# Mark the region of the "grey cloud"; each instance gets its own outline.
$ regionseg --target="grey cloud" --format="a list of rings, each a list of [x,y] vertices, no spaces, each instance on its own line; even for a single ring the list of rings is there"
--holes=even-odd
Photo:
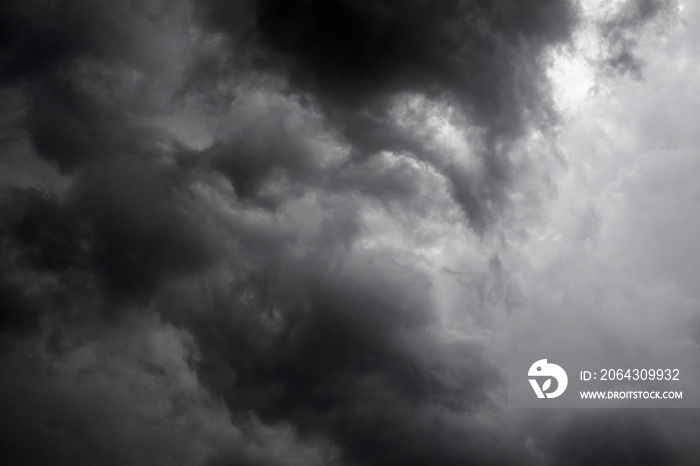
[[[101,334],[99,341],[92,341],[57,358],[46,352],[41,339],[32,338],[18,345],[14,352],[2,354],[0,369],[4,381],[0,387],[0,403],[5,414],[0,422],[4,463],[11,465],[69,464],[73,465],[104,464],[117,466],[139,464],[157,465],[166,464],[200,465],[226,454],[233,458],[249,460],[239,464],[276,465],[305,463],[319,464],[317,458],[298,445],[283,432],[250,426],[245,433],[231,424],[225,410],[202,390],[186,363],[186,349],[180,335],[171,328],[148,319],[116,324]],[[159,367],[157,374],[143,367],[144,362]],[[288,459],[275,458],[268,449]]]
[[[3,192],[1,283],[4,393],[18,407],[4,426],[17,464],[61,463],[158,464],[182,459],[213,464],[305,464],[297,445],[330,445],[338,454],[327,461],[310,453],[310,462],[367,465],[537,464],[523,431],[508,430],[512,418],[494,398],[505,381],[485,344],[448,331],[438,316],[435,279],[424,265],[425,258],[368,220],[371,213],[410,236],[431,220],[452,224],[451,210],[460,205],[473,229],[487,242],[506,206],[520,171],[511,154],[528,130],[552,132],[557,120],[549,100],[543,59],[550,47],[565,43],[576,26],[576,9],[564,0],[427,2],[267,1],[223,2],[204,0],[195,3],[194,19],[172,2],[60,2],[2,6],[3,83],[26,93],[26,116],[19,125],[37,153],[71,176],[69,188],[59,193],[20,189]],[[105,355],[79,376],[69,371],[67,388],[35,367],[24,372],[7,360],[25,342],[46,337],[51,362],[60,374],[65,355],[103,341],[110,329],[153,315],[193,337],[192,354],[186,356],[202,385],[231,417],[215,425],[221,431],[262,423],[270,429],[290,428],[293,459],[261,440],[259,450],[245,442],[212,441],[204,457],[194,457],[199,444],[187,441],[209,422],[212,409],[200,400],[155,391],[191,418],[202,412],[206,419],[180,432],[182,417],[161,415],[154,427],[138,418],[147,407],[127,396],[113,402],[106,387],[86,388],[77,379],[97,375],[111,360]],[[551,436],[531,427],[552,458],[564,465],[663,460],[673,457],[658,424],[640,422],[620,432],[611,418],[575,419]],[[422,108],[409,116],[413,125],[401,125],[393,111],[397,101],[412,96],[455,111],[451,126],[478,129],[474,140],[463,139],[471,154],[455,150],[451,160],[436,148]],[[194,102],[202,120],[215,119],[210,148],[194,148],[152,121]],[[168,383],[171,367],[138,357],[113,378],[127,385]],[[630,49],[616,28],[637,28],[660,10],[643,1],[629,18],[610,23],[608,39]],[[226,107],[251,89],[289,99],[289,107]],[[491,261],[494,295],[505,289],[510,276],[497,259]],[[488,283],[475,283],[482,295],[469,306],[490,304]],[[190,35],[220,34],[209,49]],[[136,351],[128,345],[107,349],[125,357]],[[249,110],[261,111],[261,118],[238,115]],[[586,451],[579,438],[595,445]]]
[[[9,300],[3,315],[3,329],[35,329],[49,317],[59,332],[63,324],[70,325],[97,322],[102,318],[119,315],[124,309],[147,304],[164,281],[201,270],[214,261],[218,241],[192,203],[190,196],[178,183],[177,177],[144,163],[126,160],[113,160],[97,170],[83,173],[62,197],[36,190],[15,189],[5,192],[2,204],[3,219],[1,223],[4,289]]]
[[[30,0],[21,4],[3,4],[0,14],[1,27],[0,46],[3,56],[0,78],[2,82],[15,83],[46,77],[63,70],[78,58],[91,58],[116,63],[125,62],[141,68],[156,69],[169,54],[157,50],[163,44],[161,33],[174,25],[171,15],[184,12],[183,3],[177,0],[132,2],[125,0],[110,2],[93,2],[88,0],[47,2],[40,0]],[[171,46],[181,39],[171,37]]]
[[[658,22],[660,18],[668,21],[673,14],[676,4],[676,0],[631,0],[623,3],[620,9],[613,15],[602,22],[599,26],[606,41],[605,46],[605,55],[601,61],[604,71],[623,75],[628,74],[640,78],[645,64],[636,52],[639,30],[650,23]]]
[[[677,410],[662,411],[632,410],[607,410],[586,412],[555,417],[551,416],[550,423],[546,428],[547,444],[551,445],[553,464],[590,465],[655,465],[659,464],[680,465],[693,464],[694,460],[678,450],[680,443],[676,437],[678,433],[669,428],[668,422],[685,425],[685,421],[678,422]]]
[[[412,151],[416,156],[437,166],[453,184],[455,195],[476,230],[483,231],[492,219],[489,204],[500,205],[509,186],[508,155],[502,144],[523,133],[525,120],[547,129],[553,117],[541,79],[543,68],[541,58],[547,47],[566,40],[575,22],[575,11],[567,1],[532,2],[483,2],[475,1],[430,3],[420,2],[384,2],[361,5],[343,1],[294,3],[273,1],[251,2],[245,10],[248,21],[228,20],[236,17],[226,2],[202,1],[199,5],[207,25],[231,33],[239,47],[252,47],[253,66],[282,73],[288,77],[292,90],[308,95],[317,102],[333,126],[338,128],[361,158],[383,150]],[[397,132],[386,112],[391,99],[402,93],[416,93],[453,103],[479,127],[486,129],[483,157],[486,165],[484,188],[473,188],[473,181],[436,162],[434,155],[413,135]]]
[[[344,258],[333,268],[322,259],[308,264],[283,256],[263,268],[255,280],[237,288],[233,282],[209,293],[214,312],[202,315],[196,308],[178,310],[199,342],[201,354],[197,368],[202,380],[226,401],[235,416],[246,417],[253,413],[270,423],[292,423],[301,434],[326,436],[341,448],[344,460],[366,464],[423,464],[427,462],[457,463],[489,455],[490,444],[453,444],[445,439],[455,435],[473,435],[472,430],[457,420],[487,402],[486,390],[499,382],[499,373],[485,358],[478,346],[464,342],[442,341],[427,334],[433,324],[425,297],[431,284],[420,274],[392,263],[392,258]],[[177,294],[160,305],[171,310],[187,300],[185,296]],[[182,290],[191,299],[193,289]]]

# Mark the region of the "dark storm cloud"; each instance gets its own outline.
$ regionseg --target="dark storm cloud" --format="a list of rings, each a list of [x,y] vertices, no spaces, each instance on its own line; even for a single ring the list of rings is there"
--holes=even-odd
[[[441,187],[438,177],[430,171],[428,164],[416,161],[411,155],[379,155],[369,158],[354,158],[332,161],[325,151],[342,151],[342,148],[328,146],[314,138],[315,134],[300,134],[298,124],[292,124],[299,107],[290,109],[275,109],[263,118],[256,118],[251,122],[241,123],[235,133],[201,152],[186,151],[178,155],[178,162],[184,167],[205,167],[221,174],[230,182],[238,199],[245,204],[270,209],[277,209],[290,197],[310,189],[326,193],[364,196],[368,199],[386,204],[393,203],[403,211],[409,205],[425,213],[425,207],[436,201],[429,189]],[[282,194],[272,189],[283,180],[291,184]]]
[[[194,284],[164,299],[159,306],[174,312],[176,322],[190,329],[201,344],[197,370],[205,384],[226,402],[235,416],[244,419],[253,414],[270,423],[292,423],[302,435],[324,435],[341,448],[342,459],[352,464],[528,464],[522,438],[507,439],[505,449],[488,439],[488,426],[463,422],[473,411],[489,405],[487,392],[499,382],[499,375],[478,346],[432,336],[436,321],[431,316],[430,279],[410,266],[393,264],[391,256],[372,259],[346,254],[345,243],[357,233],[352,219],[347,227],[333,230],[338,236],[323,236],[309,252],[288,237],[251,234],[240,246],[244,250],[234,259],[237,278],[204,290]],[[329,123],[344,136],[354,157],[353,169],[386,150],[410,154],[431,164],[451,182],[453,194],[477,231],[483,231],[500,209],[514,173],[507,149],[525,129],[525,121],[547,131],[553,120],[540,61],[546,48],[565,41],[573,28],[575,11],[567,2],[389,2],[357,3],[337,1],[278,2],[270,1],[237,5],[235,13],[228,2],[202,1],[199,5],[209,27],[228,32],[234,41],[234,54],[242,52],[255,69],[281,74],[289,79],[290,91],[315,101]],[[461,108],[463,120],[486,130],[480,155],[486,169],[482,178],[440,161],[420,137],[396,126],[389,111],[394,99],[410,92]],[[322,174],[304,155],[296,138],[283,130],[268,138],[246,133],[214,150],[211,166],[228,176],[240,198],[255,198],[264,180],[277,168],[312,186]],[[552,439],[556,458],[569,458],[567,438]],[[618,454],[613,443],[596,448],[604,462]],[[664,458],[666,446],[650,445],[645,458]],[[211,315],[198,311],[200,293],[211,303]],[[395,189],[410,192],[411,177],[404,178]],[[645,437],[643,430],[628,434],[634,439]],[[331,209],[327,226],[339,212]],[[358,192],[372,193],[357,183]]]
[[[286,440],[243,434],[230,423],[224,410],[201,389],[180,354],[184,350],[172,330],[156,322],[116,326],[103,332],[99,340],[87,343],[74,352],[65,352],[59,359],[47,353],[34,341],[19,343],[13,353],[0,355],[0,407],[4,414],[0,426],[3,463],[10,465],[84,465],[101,464],[118,466],[139,464],[160,465],[177,464],[191,466],[206,464],[211,458],[232,458],[235,464],[274,466],[297,464],[318,465],[318,459]],[[147,369],[143,359],[154,360]],[[293,462],[302,459],[305,463]]]
[[[10,190],[3,193],[1,226],[3,263],[2,290],[4,302],[1,331],[10,337],[20,334],[31,334],[49,322],[59,344],[64,326],[91,326],[106,318],[111,322],[125,311],[147,305],[164,281],[201,270],[214,261],[218,242],[208,229],[209,222],[198,213],[188,194],[179,190],[178,182],[150,166],[126,159],[104,164],[101,169],[84,173],[62,198],[37,190]]]
[[[86,2],[48,2],[31,0],[20,5],[7,3],[0,7],[1,30],[0,41],[3,58],[1,75],[4,82],[13,82],[35,77],[41,77],[79,56],[92,55],[101,56],[108,52],[118,52],[117,44],[132,40],[126,31],[119,31],[120,25],[118,21],[110,22],[109,15],[99,14],[99,9],[106,13],[110,10],[96,3]]]
[[[180,1],[138,3],[122,0],[113,2],[30,0],[21,4],[7,4],[0,7],[0,83],[6,86],[15,86],[26,95],[25,129],[39,155],[57,163],[63,171],[72,171],[82,165],[119,152],[140,153],[151,149],[159,137],[150,130],[146,130],[136,121],[149,112],[148,103],[152,98],[138,93],[152,93],[152,89],[139,85],[138,76],[149,76],[144,81],[158,79],[158,74],[172,66],[172,57],[160,50],[165,45],[177,50],[179,38],[173,38],[170,44],[164,42],[162,30],[174,29],[173,20],[160,17],[151,12],[154,3],[162,3],[170,10],[178,12]]]
[[[360,464],[457,464],[480,457],[487,464],[509,459],[510,452],[490,453],[491,442],[451,442],[454,437],[481,435],[478,430],[461,425],[459,418],[487,402],[486,390],[499,382],[499,375],[477,345],[431,337],[435,322],[428,299],[429,278],[398,263],[391,257],[339,257],[327,250],[319,257],[295,259],[292,251],[283,251],[255,270],[245,284],[223,284],[207,292],[213,309],[209,315],[184,305],[197,294],[197,288],[184,288],[159,305],[182,317],[200,343],[198,371],[202,380],[228,404],[235,417],[247,418],[252,413],[269,423],[292,423],[301,435],[329,437],[342,451],[343,459]],[[335,257],[336,266],[329,264],[328,254]]]
[[[286,94],[300,113],[320,111],[323,130],[339,135],[351,158],[334,163],[319,158],[313,128],[306,132],[285,123],[283,110],[271,106],[264,117],[238,127],[203,151],[187,147],[144,121],[156,114],[168,49],[156,33],[171,2],[47,2],[33,1],[1,6],[2,83],[27,94],[22,130],[38,154],[71,175],[71,186],[63,193],[11,188],[3,192],[0,232],[3,263],[0,275],[2,350],[14,358],[13,345],[37,338],[45,328],[54,351],[64,337],[75,345],[89,343],[91,326],[118,327],[130,316],[154,313],[195,337],[196,349],[189,358],[203,386],[225,404],[235,423],[246,426],[258,419],[271,426],[289,426],[302,443],[320,439],[337,449],[340,464],[374,465],[533,464],[522,433],[501,433],[506,423],[491,396],[504,380],[483,346],[446,332],[436,311],[434,278],[409,251],[356,246],[370,228],[362,214],[391,204],[389,222],[406,217],[426,222],[427,205],[448,211],[438,178],[447,180],[449,193],[465,212],[472,228],[482,234],[499,218],[517,170],[508,153],[530,126],[546,132],[556,120],[549,103],[542,59],[548,48],[565,42],[575,26],[576,8],[562,0],[427,2],[276,1],[234,2],[203,0],[196,4],[197,17],[211,30],[227,33],[233,51],[231,61],[215,46],[186,63],[177,98],[234,99],[244,88],[211,91],[220,73],[246,74],[262,88],[281,76],[287,83]],[[44,375],[34,379],[3,359],[0,369],[22,376],[0,387],[15,413],[2,421],[17,464],[91,464],[173,463],[207,422],[173,435],[166,424],[180,425],[177,417],[163,416],[166,427],[150,429],[136,411],[135,430],[121,417],[133,401],[105,399],[99,389],[61,385]],[[484,170],[474,172],[440,156],[423,134],[398,125],[391,107],[406,95],[458,110],[452,124],[482,129],[483,138],[472,147]],[[580,431],[570,424],[562,435],[540,436],[561,464],[626,459],[616,445],[622,442],[635,452],[628,458],[667,458],[667,443],[639,445],[656,430],[632,429],[585,456],[576,440],[609,438],[605,428]],[[213,465],[303,464],[303,460],[219,442],[205,459]],[[168,377],[166,368],[140,359],[119,377],[127,386]],[[636,27],[651,16],[642,1],[639,13],[609,28]],[[183,409],[204,409],[189,398],[162,396]],[[233,192],[218,187],[221,175],[230,182]],[[101,353],[97,367],[110,358]]]
[[[546,86],[542,86],[542,54],[548,47],[566,41],[575,22],[575,10],[569,2],[560,0],[521,2],[482,1],[410,2],[389,1],[375,2],[321,1],[288,2],[272,0],[245,3],[234,12],[230,3],[205,0],[199,2],[206,24],[230,33],[236,42],[235,53],[253,56],[252,63],[259,68],[282,73],[288,77],[292,89],[310,95],[320,106],[329,120],[348,140],[358,156],[365,157],[383,150],[410,151],[416,156],[437,165],[453,185],[454,193],[475,229],[482,231],[493,220],[511,181],[506,143],[523,132],[525,119],[546,131],[553,117],[547,101]],[[415,136],[398,131],[387,112],[393,99],[407,93],[414,93],[456,105],[473,124],[486,130],[484,149],[479,155],[485,159],[486,170],[481,181],[469,179],[453,167],[441,165]]]
[[[390,1],[366,3],[339,1],[319,1],[289,2],[266,0],[251,5],[255,23],[254,36],[266,50],[260,52],[263,63],[277,59],[280,65],[288,67],[292,82],[298,87],[319,96],[329,110],[367,108],[400,91],[416,91],[431,94],[450,94],[477,114],[477,121],[491,125],[497,116],[505,120],[521,118],[520,109],[515,106],[517,88],[514,74],[520,65],[508,55],[521,40],[535,47],[534,54],[523,59],[536,58],[540,48],[548,43],[566,39],[572,24],[572,9],[566,1],[504,2],[456,1],[433,3],[417,1],[404,2]],[[202,1],[209,22],[227,31],[240,26],[227,2]]]
[[[245,200],[255,199],[264,181],[276,170],[282,170],[301,182],[309,182],[319,175],[320,170],[311,158],[309,148],[305,146],[302,139],[292,134],[283,124],[259,121],[244,134],[207,150],[205,155],[209,157],[211,168],[224,174],[230,181],[240,199]],[[196,157],[203,157],[198,153]]]
[[[642,414],[628,413],[607,413],[593,412],[578,416],[559,432],[554,434],[554,455],[560,463],[575,465],[605,464],[650,466],[660,464],[673,464],[673,447],[658,423],[646,413]]]
[[[0,83],[20,83],[37,78],[45,78],[79,58],[91,58],[113,62],[124,62],[143,67],[158,66],[160,57],[154,52],[153,34],[148,25],[162,21],[163,11],[157,11],[157,5],[161,4],[166,11],[179,9],[177,0],[133,2],[126,0],[118,0],[111,2],[97,2],[89,0],[59,1],[29,0],[20,4],[6,3],[0,7],[0,52],[2,56],[0,63]]]
[[[4,276],[0,276],[0,300],[3,304],[0,316],[0,332],[6,336],[9,336],[10,341],[2,341],[2,346],[12,344],[15,338],[21,338],[32,334],[38,326],[41,315],[43,310],[41,304],[37,302],[36,298],[29,296],[23,286],[19,284],[13,283]]]
[[[176,422],[176,415],[169,419],[161,418],[157,424],[135,423],[133,401],[123,396],[123,387],[114,387],[110,390],[100,390],[75,380],[65,384],[50,375],[48,368],[29,370],[33,361],[28,357],[23,361],[3,361],[4,382],[0,388],[0,403],[5,414],[2,424],[3,462],[13,465],[40,465],[44,464],[73,465],[103,464],[108,465],[145,464],[167,464],[168,454],[179,449],[187,432],[180,432],[167,426],[168,422]],[[187,459],[190,453],[180,449],[180,461],[191,464]]]
[[[80,82],[73,76],[67,76],[62,73],[53,78],[37,82],[30,86],[31,94],[30,108],[26,116],[27,128],[34,147],[41,156],[56,163],[63,171],[72,171],[85,164],[99,163],[103,159],[121,152],[133,156],[153,146],[153,135],[140,130],[137,126],[128,122],[123,107],[116,102],[105,102],[80,87]],[[99,80],[105,78],[97,73],[90,73],[87,79]]]
[[[683,466],[697,464],[697,447],[686,441],[698,420],[696,410],[677,410],[673,409],[651,410],[619,410],[608,410],[551,411],[543,414],[527,428],[529,434],[536,438],[539,444],[548,446],[545,464],[579,466],[594,465],[618,465],[622,466],[673,465]]]
[[[24,329],[23,318],[35,328],[46,316],[56,316],[55,326],[67,320],[77,324],[113,314],[109,309],[147,303],[163,279],[198,270],[211,260],[213,248],[194,211],[180,171],[163,165],[158,159],[174,141],[144,122],[158,101],[152,82],[162,85],[171,57],[158,49],[161,37],[178,22],[159,10],[159,3],[172,14],[179,12],[179,1],[154,2],[30,1],[1,7],[2,37],[1,83],[24,94],[24,108],[15,132],[25,136],[38,155],[56,164],[61,171],[73,173],[72,184],[61,196],[38,189],[8,189],[2,193],[2,220],[5,290],[15,303],[24,298],[31,306],[14,305],[6,314],[11,326]],[[179,38],[173,38],[171,48],[177,48]]]

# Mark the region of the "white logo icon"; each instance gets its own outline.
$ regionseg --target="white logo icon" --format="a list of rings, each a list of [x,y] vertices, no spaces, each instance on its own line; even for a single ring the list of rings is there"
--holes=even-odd
[[[547,378],[541,387],[536,379],[530,378],[529,381],[538,398],[555,398],[561,395],[566,389],[568,382],[568,378],[566,373],[563,368],[555,364],[548,363],[546,359],[542,359],[535,362],[530,368],[528,372],[529,377],[538,377]],[[550,393],[546,392],[551,387],[552,378],[556,379],[557,383],[556,390]]]

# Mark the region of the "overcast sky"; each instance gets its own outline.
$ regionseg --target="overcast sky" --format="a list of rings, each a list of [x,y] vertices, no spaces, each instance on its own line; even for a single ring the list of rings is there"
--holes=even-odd
[[[698,410],[519,410],[507,407],[505,361],[512,352],[527,350],[579,350],[700,349],[700,142],[700,3],[692,0],[381,0],[364,2],[345,0],[27,0],[0,5],[0,462],[13,465],[397,466],[504,465],[697,465],[700,461]]]

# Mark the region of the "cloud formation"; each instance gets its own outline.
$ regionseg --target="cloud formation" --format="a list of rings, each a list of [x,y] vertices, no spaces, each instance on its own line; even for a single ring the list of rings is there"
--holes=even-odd
[[[351,147],[354,157],[364,159],[382,151],[402,152],[432,165],[449,180],[454,195],[474,228],[480,231],[487,227],[502,206],[514,175],[510,151],[513,139],[531,127],[548,132],[553,121],[546,84],[539,77],[544,73],[544,52],[568,39],[576,19],[576,8],[568,1],[504,2],[456,1],[433,3],[419,1],[358,3],[343,1],[320,1],[298,2],[264,1],[249,4],[243,10],[250,18],[246,21],[239,20],[227,2],[203,1],[197,5],[208,26],[229,34],[235,44],[234,53],[244,56],[249,66],[283,75],[290,89],[312,100]],[[482,131],[473,153],[484,167],[475,177],[458,164],[444,162],[422,138],[400,126],[391,111],[396,103],[415,96],[427,100],[414,113],[403,118],[425,125],[421,110],[437,105],[453,108],[453,125],[468,125]]]
[[[503,356],[528,337],[547,342],[555,329],[571,344],[615,340],[634,306],[652,323],[636,326],[632,343],[667,333],[697,343],[696,290],[692,276],[699,262],[669,245],[691,243],[692,236],[672,235],[636,214],[645,210],[670,225],[694,227],[693,181],[680,175],[695,168],[693,140],[667,164],[653,156],[654,107],[641,110],[632,130],[640,145],[611,144],[599,133],[621,131],[623,118],[598,97],[590,114],[562,119],[548,76],[553,54],[572,46],[581,27],[594,22],[600,55],[588,65],[611,76],[642,69],[643,28],[674,9],[672,3],[629,1],[602,17],[592,17],[582,5],[566,0],[402,2],[162,0],[31,2],[0,7],[0,84],[9,104],[2,112],[2,146],[9,175],[1,177],[0,366],[5,417],[1,422],[11,464],[193,464],[222,465],[693,464],[692,430],[698,420],[690,413],[514,413],[505,407]],[[668,192],[674,184],[684,189],[685,218],[668,213],[680,198]],[[646,301],[676,307],[667,326]],[[638,149],[649,153],[627,173],[627,155]],[[594,328],[609,311],[608,328],[575,333],[582,322]],[[640,80],[626,99],[628,109],[644,89]],[[603,111],[613,130],[590,115]],[[649,74],[656,84],[664,77],[652,66]],[[600,159],[583,154],[590,144]],[[647,233],[623,239],[637,228]],[[542,316],[553,325],[537,327]],[[616,190],[632,195],[619,201]]]

